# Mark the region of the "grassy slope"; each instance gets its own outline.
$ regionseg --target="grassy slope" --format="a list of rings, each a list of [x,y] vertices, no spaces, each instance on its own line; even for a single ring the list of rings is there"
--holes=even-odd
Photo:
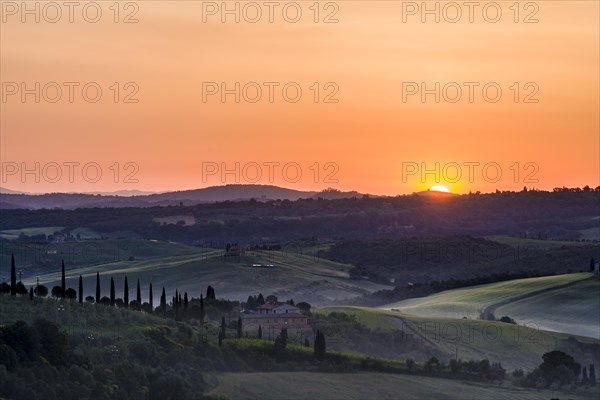
[[[172,320],[168,320],[141,312],[134,312],[123,309],[85,303],[80,304],[76,301],[65,301],[50,299],[36,299],[32,303],[27,296],[14,298],[7,295],[0,295],[0,325],[8,325],[20,320],[30,323],[39,318],[43,318],[58,323],[68,334],[77,334],[81,333],[123,338],[127,340],[132,339],[147,327],[172,324]]]
[[[526,321],[530,324],[544,330],[560,332],[566,332],[600,339],[600,280],[590,279],[579,282],[572,286],[555,289],[506,304],[497,308],[495,312],[496,316],[508,315],[519,321]]]
[[[416,348],[425,344],[432,346],[445,354],[450,358],[458,352],[458,357],[464,360],[486,358],[493,362],[501,362],[504,367],[511,371],[516,368],[530,370],[539,365],[543,353],[554,350],[558,343],[566,340],[569,335],[498,322],[464,319],[458,319],[435,317],[419,317],[386,310],[363,307],[326,307],[316,311],[324,314],[335,311],[348,313],[354,315],[363,323],[373,329],[398,329],[406,333],[406,340],[413,341]],[[600,341],[584,337],[576,337],[578,341],[594,345],[596,356],[600,355]]]
[[[60,267],[61,260],[65,260],[67,269],[76,268],[126,260],[132,257],[136,259],[142,259],[151,257],[196,254],[202,252],[200,248],[186,245],[161,241],[125,239],[119,240],[94,240],[75,242],[51,243],[14,243],[0,242],[0,274],[7,274],[10,264],[10,256],[14,253],[18,269],[23,271],[24,278],[38,273],[51,272]]]
[[[210,393],[226,395],[235,400],[254,399],[286,399],[290,400],[311,399],[402,399],[409,400],[426,399],[449,400],[484,400],[488,399],[499,400],[536,400],[563,397],[563,393],[510,388],[501,388],[496,386],[434,378],[376,373],[332,374],[301,372],[284,373],[229,373],[218,375],[218,386]],[[591,390],[586,394],[568,394],[564,397],[575,400],[597,398]]]
[[[488,307],[501,303],[507,302],[527,294],[560,286],[592,277],[590,273],[577,273],[545,277],[521,279],[443,291],[426,297],[410,299],[382,306],[383,309],[398,309],[405,313],[424,316],[435,316],[460,318],[464,317],[477,318]]]
[[[600,305],[597,300],[600,289],[600,281],[591,277],[590,273],[578,273],[546,277],[515,280],[446,291],[422,298],[410,299],[384,306],[382,308],[399,310],[405,313],[423,316],[460,318],[464,316],[470,318],[478,318],[481,312],[486,309],[493,312],[498,317],[507,315],[515,319],[519,323],[537,327],[541,329],[595,338],[600,339]]]
[[[583,239],[594,240],[600,240],[600,227],[593,227],[591,228],[585,229],[580,231],[582,240]]]
[[[0,231],[0,238],[11,240],[17,239],[21,233],[28,236],[45,234],[43,235],[51,235],[56,232],[60,232],[64,228],[59,226],[58,227],[38,227],[18,229],[6,230]]]
[[[572,241],[548,240],[543,240],[527,238],[520,238],[501,235],[496,235],[494,236],[486,236],[485,238],[499,243],[514,246],[518,246],[525,249],[535,249],[533,248],[546,249],[564,246],[584,246],[589,245],[589,243]]]
[[[306,301],[317,304],[333,299],[349,298],[389,287],[366,281],[355,281],[348,279],[348,271],[351,266],[312,256],[280,251],[268,252],[248,252],[245,257],[223,259],[221,250],[200,248],[165,242],[126,240],[67,243],[75,250],[72,259],[66,257],[67,275],[67,285],[76,288],[79,274],[83,275],[85,296],[94,293],[96,272],[100,272],[103,295],[108,293],[110,276],[116,278],[117,296],[121,296],[123,276],[128,275],[130,289],[134,291],[137,278],[141,281],[143,298],[147,297],[147,284],[152,281],[155,291],[155,301],[163,285],[167,288],[169,297],[176,288],[196,297],[203,293],[209,284],[215,287],[218,297],[245,300],[251,293],[275,294],[282,298],[293,298],[297,301]],[[52,272],[41,272],[33,267],[28,267],[26,248],[3,244],[1,272],[5,276],[8,272],[11,251],[15,251],[18,268],[25,264],[23,275],[25,285],[35,284],[35,276],[39,276],[40,282],[50,288],[58,283],[60,278],[60,255],[44,256],[56,258],[52,262]],[[273,269],[249,267],[255,263],[276,265]],[[54,246],[49,244],[45,249]],[[129,261],[131,255],[134,259]]]

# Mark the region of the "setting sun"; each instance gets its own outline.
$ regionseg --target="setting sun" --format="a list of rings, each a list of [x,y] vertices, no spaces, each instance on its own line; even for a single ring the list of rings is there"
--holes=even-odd
[[[438,185],[431,187],[430,191],[435,191],[449,193],[450,191],[448,188],[442,185]]]

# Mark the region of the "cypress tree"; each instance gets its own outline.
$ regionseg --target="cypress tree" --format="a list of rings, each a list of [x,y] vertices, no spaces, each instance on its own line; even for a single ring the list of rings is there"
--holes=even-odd
[[[242,319],[243,318],[239,317],[237,323],[237,335],[238,339],[241,339],[243,334],[242,321]]]
[[[125,276],[124,285],[124,295],[123,301],[124,299],[124,304],[125,308],[128,308],[129,306],[129,293],[128,280],[127,276]]]
[[[314,354],[318,359],[322,359],[325,357],[326,351],[326,347],[324,334],[318,330],[317,331],[314,341]]]
[[[589,380],[590,386],[595,386],[596,384],[596,380],[595,369],[594,364],[590,364],[589,369]]]
[[[111,277],[110,284],[110,306],[115,306],[116,295],[115,294],[115,286],[113,277]]]
[[[62,260],[61,275],[61,282],[62,294],[62,298],[65,298],[66,289],[65,270],[64,264],[64,260]]]
[[[153,313],[153,292],[152,283],[150,283],[149,286],[149,297],[150,313]]]
[[[80,305],[82,302],[83,304],[83,282],[81,274],[79,277],[79,284],[78,297]]]
[[[317,354],[319,358],[322,358],[323,354],[324,354],[323,349],[323,333],[319,331],[318,333],[319,341],[319,346]]]
[[[31,301],[32,300],[33,302],[34,294],[33,287],[31,287],[29,291],[29,296]]]
[[[166,307],[166,292],[164,286],[162,289],[162,293],[160,299],[160,307]]]
[[[183,304],[184,308],[184,310],[187,310],[188,308],[189,303],[188,299],[188,295],[186,291],[184,294]]]
[[[16,278],[16,268],[15,263],[14,254],[11,254],[11,296],[16,296],[16,283],[17,285]]]
[[[247,309],[255,309],[256,307],[256,299],[254,296],[250,295],[249,295],[244,308]]]
[[[214,300],[216,299],[216,295],[213,287],[209,285],[207,288],[206,298],[207,300],[210,299]]]
[[[166,316],[166,294],[165,289],[163,286],[162,293],[160,300],[160,306],[163,312],[163,316]]]
[[[257,305],[264,305],[265,303],[264,297],[263,297],[262,293],[259,293],[257,300]]]
[[[99,272],[97,272],[96,289],[95,303],[99,304],[101,299],[101,292],[100,283]]]
[[[258,339],[262,339],[262,328],[259,324],[258,333]]]
[[[201,293],[200,302],[200,318],[201,322],[203,321],[204,317],[204,303],[203,296]]]
[[[277,353],[282,353],[285,349],[287,345],[287,328],[281,328],[280,334],[277,336],[274,344],[274,348]]]
[[[136,295],[136,299],[140,307],[141,307],[142,302],[141,295],[141,291],[139,279],[137,281],[137,288]]]
[[[179,296],[177,293],[177,289],[175,289],[175,296],[173,296],[173,309],[175,312],[175,320],[178,320],[179,318],[179,302],[178,298]]]

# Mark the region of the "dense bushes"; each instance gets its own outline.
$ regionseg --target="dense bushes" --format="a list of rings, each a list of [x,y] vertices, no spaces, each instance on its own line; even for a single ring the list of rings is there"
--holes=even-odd
[[[581,365],[570,355],[562,351],[555,350],[542,355],[543,362],[535,369],[523,377],[521,372],[520,382],[525,386],[539,388],[549,388],[553,390],[557,390],[574,387],[578,383],[585,386],[595,386],[595,372],[592,372],[588,378],[585,366],[583,369],[583,375],[581,380],[578,379],[582,371]],[[594,365],[590,364],[590,371],[594,371]]]
[[[173,207],[130,207],[136,198],[96,198],[97,203],[87,203],[88,207],[69,211],[57,209],[50,205],[59,203],[66,207],[81,207],[81,203],[69,205],[69,195],[51,194],[44,196],[52,198],[46,210],[4,209],[0,230],[45,226],[63,226],[65,233],[82,226],[101,232],[129,232],[133,235],[167,240],[192,241],[201,238],[207,241],[236,241],[248,243],[262,242],[262,238],[275,236],[281,240],[292,240],[314,236],[332,238],[369,238],[460,234],[481,236],[499,234],[523,235],[530,231],[553,238],[572,239],[580,236],[580,230],[593,227],[595,222],[585,216],[596,215],[600,191],[581,191],[547,192],[530,191],[516,193],[512,192],[478,195],[451,196],[442,203],[426,196],[368,197],[331,200],[303,199],[296,201],[234,201],[178,207],[177,214],[194,216],[197,224],[190,226],[157,223],[156,218],[173,215]],[[122,203],[122,208],[92,208],[117,200]],[[0,201],[10,203],[24,196],[2,194]],[[44,240],[44,235],[39,236],[22,240]]]
[[[207,390],[201,374],[206,370],[202,367],[211,363],[202,356],[206,351],[196,352],[187,356],[181,345],[176,341],[182,333],[165,327],[154,328],[146,332],[151,332],[127,344],[120,338],[113,339],[88,335],[67,336],[56,323],[39,319],[30,324],[20,321],[0,328],[0,398],[21,399],[107,399],[111,398],[134,399],[188,399]],[[195,348],[209,346],[207,342],[194,338]]]
[[[487,239],[468,236],[446,236],[442,237],[416,237],[397,239],[359,240],[347,240],[338,242],[326,250],[320,250],[319,256],[339,262],[349,263],[356,266],[349,271],[352,279],[368,279],[376,282],[389,284],[394,281],[396,290],[375,294],[387,302],[394,296],[398,301],[404,298],[424,296],[444,290],[514,279],[565,273],[584,270],[591,257],[598,254],[597,246],[568,246],[543,248],[529,245],[525,242],[521,245],[512,246]]]

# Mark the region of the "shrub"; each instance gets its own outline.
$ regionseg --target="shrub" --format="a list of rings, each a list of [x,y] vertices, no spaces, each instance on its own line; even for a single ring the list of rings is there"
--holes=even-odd
[[[61,286],[54,286],[51,291],[51,293],[52,297],[57,298],[62,298],[63,296],[63,290]]]
[[[514,324],[516,324],[516,321],[508,316],[504,316],[500,318],[500,322]]]
[[[68,288],[65,292],[65,296],[67,299],[72,300],[76,298],[77,297],[77,293],[75,289],[71,288]]]
[[[46,286],[42,285],[37,285],[34,289],[34,294],[39,297],[46,297],[48,294],[48,289]]]

